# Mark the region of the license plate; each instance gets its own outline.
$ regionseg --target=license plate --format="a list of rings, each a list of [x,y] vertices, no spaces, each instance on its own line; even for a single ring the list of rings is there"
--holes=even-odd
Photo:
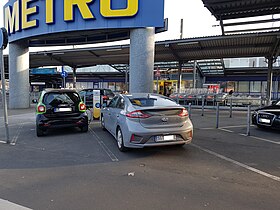
[[[55,112],[67,112],[72,111],[72,108],[57,108],[56,107]]]
[[[165,136],[155,136],[155,140],[156,142],[169,141],[176,140],[176,135],[167,135]]]
[[[269,123],[272,122],[268,119],[261,118],[260,117],[259,122],[265,123]]]

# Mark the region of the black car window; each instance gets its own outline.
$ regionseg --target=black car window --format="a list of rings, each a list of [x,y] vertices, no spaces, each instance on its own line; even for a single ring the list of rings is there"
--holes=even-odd
[[[113,98],[110,102],[108,106],[108,107],[113,108],[115,108],[117,104],[118,100],[119,97],[117,96]]]
[[[57,106],[59,104],[78,104],[80,102],[80,98],[78,94],[74,92],[55,92],[49,92],[51,93],[47,93],[44,97],[44,104],[48,105]]]
[[[104,95],[108,95],[113,96],[115,94],[111,91],[113,90],[106,90],[108,89],[104,90]]]
[[[132,104],[132,105],[137,106],[144,107],[161,106],[176,106],[176,103],[172,100],[166,97],[155,96],[139,97],[135,97],[129,96],[129,99]]]

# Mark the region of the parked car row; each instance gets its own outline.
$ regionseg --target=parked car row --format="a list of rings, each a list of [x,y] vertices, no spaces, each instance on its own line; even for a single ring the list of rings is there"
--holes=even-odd
[[[183,106],[179,105],[171,99],[162,95],[145,93],[140,94],[118,94],[111,99],[105,102],[101,111],[101,125],[103,129],[109,131],[117,141],[117,145],[120,151],[125,151],[129,148],[138,148],[168,145],[181,145],[188,144],[192,141],[193,131],[193,126],[191,120],[189,119],[188,112]],[[40,95],[39,99],[33,101],[37,103],[36,110],[36,133],[38,137],[45,135],[49,129],[65,127],[76,127],[80,128],[82,132],[88,132],[89,120],[86,105],[77,91],[65,89],[45,89]],[[85,93],[90,92],[86,89]]]

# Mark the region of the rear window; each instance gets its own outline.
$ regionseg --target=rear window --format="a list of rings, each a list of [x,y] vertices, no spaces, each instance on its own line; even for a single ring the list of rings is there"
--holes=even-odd
[[[75,104],[80,103],[80,98],[78,94],[78,93],[73,92],[69,92],[61,93],[49,92],[51,93],[47,93],[44,97],[44,104],[49,105],[56,106],[54,105],[63,104]]]
[[[176,106],[177,104],[172,100],[168,98],[164,97],[145,97],[137,98],[139,97],[133,98],[135,97],[129,97],[129,99],[132,104],[132,105],[141,107],[145,107],[162,106]]]
[[[104,95],[109,95],[113,96],[115,94],[111,91],[113,90],[104,90]]]

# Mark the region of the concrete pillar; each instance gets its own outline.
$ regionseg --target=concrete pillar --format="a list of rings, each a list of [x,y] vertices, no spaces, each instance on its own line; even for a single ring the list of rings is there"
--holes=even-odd
[[[9,95],[9,108],[11,109],[30,108],[30,94],[29,71],[29,50],[28,41],[18,41],[9,44],[9,90],[10,88]]]
[[[141,92],[152,93],[153,89],[153,82],[154,76],[153,72],[154,66],[155,33],[155,29],[150,27],[151,28],[146,28],[132,29],[130,32],[130,68],[129,83],[129,87],[130,93],[139,93]]]
[[[267,83],[267,91],[266,93],[267,105],[271,104],[272,88],[273,71],[273,58],[271,57],[272,58],[268,58],[268,68]]]

